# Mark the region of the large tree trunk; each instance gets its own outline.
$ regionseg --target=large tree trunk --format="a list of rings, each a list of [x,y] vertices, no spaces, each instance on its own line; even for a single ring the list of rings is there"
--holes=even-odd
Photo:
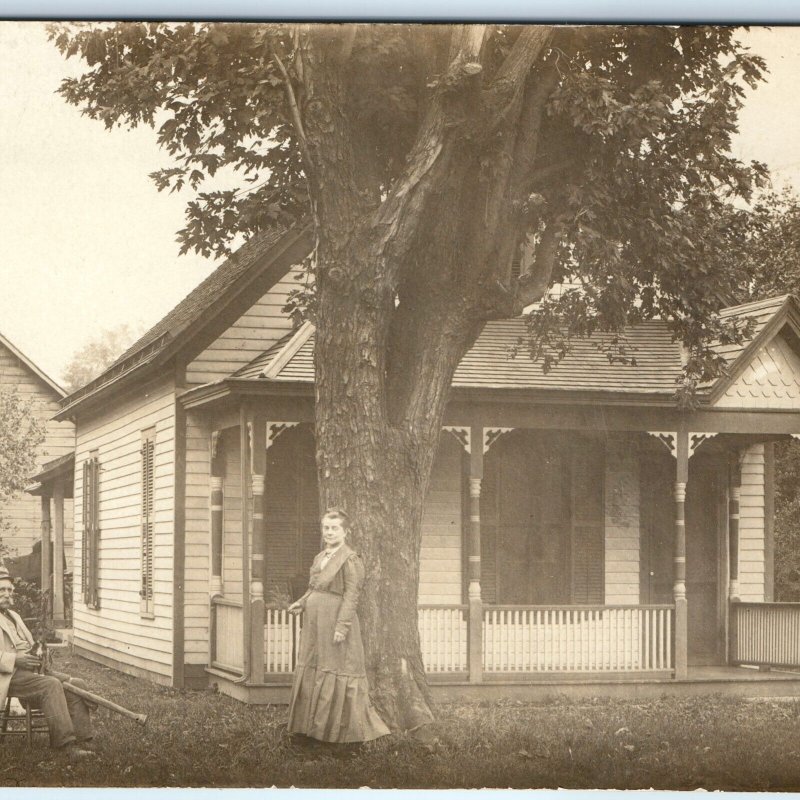
[[[523,186],[512,186],[512,152],[519,142],[512,129],[526,107],[524,87],[530,65],[550,36],[537,30],[521,34],[497,76],[496,92],[483,93],[476,61],[483,45],[483,27],[448,28],[449,66],[429,101],[402,175],[390,186],[381,186],[380,167],[359,150],[359,131],[345,111],[353,100],[347,86],[346,56],[354,42],[345,29],[326,30],[324,35],[308,37],[301,51],[305,124],[297,126],[306,148],[309,188],[317,230],[316,269],[316,435],[321,504],[343,506],[356,522],[352,541],[366,562],[367,580],[360,607],[368,668],[375,700],[387,723],[395,730],[416,728],[433,720],[421,657],[417,613],[422,514],[453,374],[486,319],[498,310],[489,309],[513,247],[502,257],[496,245],[498,238],[514,238]],[[508,130],[491,132],[498,113]],[[524,143],[529,156],[534,152],[535,138]],[[542,112],[544,100],[535,98],[537,114]]]
[[[373,304],[369,292],[359,291],[358,280],[331,283],[323,278],[320,284],[316,340],[316,426],[318,463],[322,506],[343,506],[356,521],[351,541],[364,560],[368,574],[359,612],[363,627],[367,665],[374,699],[387,724],[394,730],[410,730],[433,720],[422,661],[417,623],[417,607],[422,514],[451,379],[458,362],[476,335],[464,314],[448,312],[445,302],[420,307],[416,325],[403,325],[404,330],[423,332],[428,362],[415,372],[393,369],[390,374],[402,374],[402,387],[387,379],[386,356],[404,361],[397,351],[418,349],[419,342],[401,340],[390,346],[392,313]],[[350,276],[359,274],[358,265],[371,256],[351,241],[347,254]],[[396,405],[386,391],[402,396],[402,404]],[[397,414],[400,405],[408,414]],[[438,319],[430,319],[438,308]]]

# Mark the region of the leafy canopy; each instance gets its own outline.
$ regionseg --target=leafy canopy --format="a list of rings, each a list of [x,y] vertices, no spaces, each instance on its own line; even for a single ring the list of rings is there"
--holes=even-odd
[[[3,508],[24,489],[35,470],[37,449],[44,439],[45,433],[45,425],[36,415],[32,402],[21,397],[17,390],[0,390],[0,534],[11,527],[11,522],[3,517]],[[0,544],[0,557],[6,553]]]
[[[88,68],[80,78],[64,80],[60,90],[65,99],[107,126],[150,124],[173,161],[152,176],[160,190],[197,190],[187,206],[185,227],[179,232],[182,253],[225,254],[236,238],[305,218],[318,201],[318,188],[308,177],[304,121],[315,116],[320,100],[307,55],[320,47],[337,48],[337,110],[357,141],[357,186],[374,212],[407,175],[409,160],[438,102],[448,109],[444,124],[457,130],[474,173],[497,171],[500,138],[515,137],[503,222],[492,233],[512,246],[495,248],[488,287],[499,286],[520,301],[513,313],[540,297],[547,286],[569,279],[573,288],[545,302],[530,315],[531,350],[547,367],[564,354],[571,336],[609,330],[612,357],[626,357],[623,340],[615,336],[628,323],[660,316],[688,346],[689,358],[680,393],[689,398],[695,386],[724,368],[708,343],[740,339],[746,332],[734,321],[720,322],[715,312],[748,283],[747,264],[719,258],[743,233],[729,212],[736,201],[746,201],[767,176],[763,164],[744,164],[731,156],[730,145],[746,90],[762,80],[766,65],[739,42],[733,27],[555,27],[537,58],[525,63],[525,26],[485,26],[472,38],[481,44],[454,72],[457,26],[120,23],[52,26],[50,36],[64,55],[84,58]],[[513,102],[541,102],[544,110],[535,137],[523,112],[516,129],[507,126]],[[436,213],[459,215],[466,207],[443,199]],[[486,317],[509,314],[488,304],[477,313]],[[236,188],[214,188],[214,179],[222,176]],[[459,105],[466,92],[478,101]],[[535,286],[535,293],[517,292],[520,286]]]

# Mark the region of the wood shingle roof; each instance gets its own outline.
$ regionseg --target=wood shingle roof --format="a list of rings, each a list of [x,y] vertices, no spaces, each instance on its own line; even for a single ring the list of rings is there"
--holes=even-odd
[[[683,349],[680,342],[675,341],[665,321],[651,320],[630,327],[624,332],[629,361],[610,360],[605,350],[603,335],[574,339],[566,357],[545,374],[540,362],[531,360],[523,348],[515,357],[511,353],[520,338],[526,336],[525,321],[521,318],[488,322],[475,343],[462,360],[454,374],[453,387],[496,389],[515,389],[672,397],[683,366]],[[305,326],[300,330],[285,337],[232,376],[240,379],[309,383],[314,381],[313,330]],[[797,301],[787,296],[726,308],[721,315],[755,319],[755,329],[752,337],[741,345],[715,346],[724,355],[732,370],[768,335],[789,308],[797,308]],[[724,375],[716,382],[721,384],[729,379]]]

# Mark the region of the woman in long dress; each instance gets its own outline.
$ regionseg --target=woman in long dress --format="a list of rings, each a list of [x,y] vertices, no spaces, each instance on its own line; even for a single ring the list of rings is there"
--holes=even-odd
[[[391,733],[370,702],[363,647],[356,609],[364,578],[364,568],[360,559],[344,541],[351,526],[347,514],[339,509],[330,509],[322,516],[321,525],[325,549],[315,557],[310,572],[309,590],[288,608],[291,614],[304,613],[298,660],[294,677],[289,713],[288,731],[326,742],[347,743],[368,741]]]

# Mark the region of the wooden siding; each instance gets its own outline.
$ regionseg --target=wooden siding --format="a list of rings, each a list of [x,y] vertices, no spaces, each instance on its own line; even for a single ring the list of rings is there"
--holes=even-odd
[[[764,445],[758,444],[750,447],[746,450],[742,465],[742,480],[740,506],[739,585],[740,591],[740,599],[745,602],[759,602],[765,600],[765,562]]]
[[[146,386],[105,412],[77,426],[76,464],[80,466],[93,450],[97,452],[99,463],[99,512],[100,546],[98,576],[99,609],[90,609],[78,598],[74,608],[74,642],[86,651],[164,676],[170,676],[172,661],[172,624],[175,402],[174,385],[171,378]],[[155,428],[154,481],[154,618],[143,619],[140,608],[141,568],[141,459],[142,431]],[[76,552],[80,552],[82,529],[82,470],[77,467],[75,493]],[[78,562],[75,570],[76,588],[81,586],[81,566]]]
[[[37,417],[46,423],[46,437],[37,455],[37,469],[47,462],[72,451],[74,444],[75,429],[71,422],[56,422],[50,419],[57,411],[59,396],[56,392],[8,349],[0,344],[0,390],[16,390],[23,399],[32,400]],[[9,548],[12,555],[26,555],[41,536],[41,499],[22,493],[3,507],[2,515],[12,526],[11,530],[2,537],[3,544]],[[65,499],[65,551],[68,569],[72,568],[73,514],[73,503],[71,499]]]
[[[209,485],[210,465],[210,427],[206,420],[196,414],[189,412],[186,418],[185,544],[184,605],[184,639],[185,663],[206,665],[208,660],[209,644],[209,600],[210,532]],[[238,430],[227,432],[222,446],[236,451],[238,460]],[[225,518],[233,517],[235,506],[232,495],[230,501],[225,497]]]
[[[217,340],[196,357],[187,367],[187,382],[191,385],[201,384],[227,377],[233,372],[247,364],[292,329],[292,320],[282,312],[290,290],[297,285],[296,278],[297,270],[293,269],[220,336]]]
[[[637,604],[639,600],[639,475],[638,452],[635,438],[621,436],[608,439],[606,452],[605,487],[605,604]]]
[[[451,434],[442,434],[423,511],[420,569],[419,604],[459,604],[462,600],[462,446]]]
[[[777,336],[757,351],[750,362],[715,405],[722,407],[727,407],[779,409],[800,409],[800,358],[784,336]]]

